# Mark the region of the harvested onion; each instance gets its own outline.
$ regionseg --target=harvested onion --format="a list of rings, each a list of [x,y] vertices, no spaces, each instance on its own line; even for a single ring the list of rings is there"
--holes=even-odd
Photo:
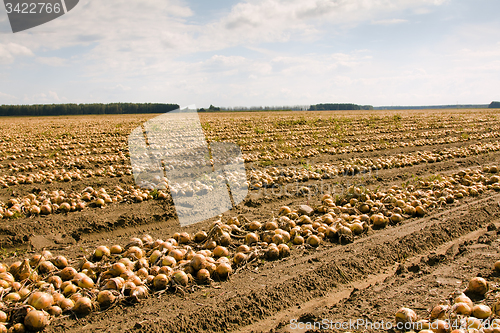
[[[486,280],[484,278],[480,277],[474,277],[469,281],[468,290],[474,294],[483,295],[488,291],[488,284]]]
[[[47,314],[45,312],[37,310],[31,310],[33,311],[29,311],[24,320],[24,325],[30,330],[36,331],[40,331],[44,329],[49,323],[49,319]]]

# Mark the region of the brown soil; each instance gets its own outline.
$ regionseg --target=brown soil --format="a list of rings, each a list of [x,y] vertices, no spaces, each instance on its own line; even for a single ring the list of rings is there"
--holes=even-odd
[[[500,282],[500,278],[492,273],[491,265],[499,258],[500,194],[489,191],[476,198],[467,198],[433,211],[423,218],[414,218],[358,238],[352,244],[342,245],[325,242],[317,249],[307,248],[294,248],[290,257],[277,261],[256,263],[250,268],[240,270],[227,281],[217,282],[211,286],[196,286],[185,292],[167,292],[133,305],[121,304],[102,312],[95,312],[84,318],[64,317],[55,319],[45,331],[50,332],[303,332],[307,330],[291,330],[290,321],[295,319],[301,322],[320,322],[324,319],[341,322],[360,319],[394,322],[394,313],[403,305],[411,308],[424,318],[428,309],[457,289],[463,290],[471,277],[481,275],[491,281]],[[0,228],[0,242],[8,262],[32,252],[47,249],[75,260],[89,253],[99,244],[125,244],[129,238],[149,234],[156,238],[167,238],[177,231],[207,230],[212,220],[182,228],[177,223],[175,211],[170,202],[149,201],[141,203],[113,205],[102,210],[92,209],[70,213],[2,221]],[[363,183],[372,188],[387,188],[418,176],[423,177],[437,173],[445,174],[464,168],[469,168],[500,161],[500,152],[399,169],[381,170],[368,180],[361,175],[341,177],[327,181],[331,184],[344,184]],[[226,215],[233,216],[244,213],[249,219],[268,220],[284,205],[295,207],[308,201],[311,206],[319,202],[319,196],[308,197],[252,191],[244,202]],[[358,155],[366,158],[425,149],[427,147],[412,147],[378,152],[338,155],[322,155],[313,159],[312,163],[332,162]],[[132,182],[131,176],[107,180],[107,185],[127,184]],[[440,150],[457,144],[432,146],[429,150]],[[276,165],[290,165],[299,161],[277,161]],[[84,185],[99,187],[99,179]],[[59,185],[63,189],[72,189],[72,183]],[[2,190],[0,195],[4,200],[11,194]],[[247,167],[258,167],[257,163]]]

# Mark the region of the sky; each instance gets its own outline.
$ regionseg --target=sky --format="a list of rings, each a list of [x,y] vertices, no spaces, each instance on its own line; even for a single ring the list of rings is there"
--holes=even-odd
[[[93,103],[126,102],[176,103],[182,106],[194,104],[199,107],[218,106],[286,106],[325,103],[351,103],[377,106],[463,104],[487,104],[500,98],[500,0],[328,0],[160,0],[80,0],[77,6],[65,15],[43,25],[12,34],[5,7],[0,4],[0,104]]]

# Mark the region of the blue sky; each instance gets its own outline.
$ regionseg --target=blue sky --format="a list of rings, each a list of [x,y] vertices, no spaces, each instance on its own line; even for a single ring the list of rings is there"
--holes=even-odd
[[[10,28],[5,8],[0,5],[0,104],[142,102],[160,102],[204,106],[301,105],[336,102],[347,102],[375,105],[411,105],[487,103],[500,99],[500,0],[271,0],[240,1],[232,0],[199,1],[175,0],[145,0],[138,2],[119,0],[80,0],[79,4],[67,14],[42,26],[14,34]]]

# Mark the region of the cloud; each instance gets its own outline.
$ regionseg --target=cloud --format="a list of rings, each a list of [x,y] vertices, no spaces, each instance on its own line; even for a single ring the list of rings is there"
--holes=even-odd
[[[87,49],[70,61],[85,71],[85,76],[106,79],[112,77],[118,81],[130,77],[155,75],[177,71],[174,61],[178,62],[182,56],[199,52],[212,52],[238,46],[252,47],[264,43],[293,41],[309,41],[333,34],[331,30],[344,24],[354,24],[367,20],[379,21],[388,14],[411,8],[430,7],[442,4],[445,0],[310,0],[268,0],[242,1],[231,7],[229,12],[206,24],[198,25],[195,20],[187,20],[195,14],[183,0],[146,1],[136,2],[117,0],[96,1],[82,0],[75,9],[58,19],[32,29],[28,33],[6,34],[6,38],[35,52],[68,48],[78,46]],[[52,66],[63,66],[69,64],[60,57],[44,57],[38,53],[37,62]],[[13,62],[13,54],[0,51],[0,64]]]
[[[29,56],[34,56],[33,52],[28,48],[22,45],[14,43],[10,43],[4,44],[0,43],[0,64],[8,64],[13,63],[16,57]]]
[[[0,92],[0,104],[12,103],[18,99],[17,97],[12,95]]]
[[[38,63],[54,67],[61,67],[69,65],[67,59],[62,58],[58,57],[38,57],[35,59],[37,63]]]
[[[409,20],[401,19],[388,19],[386,20],[382,20],[372,21],[372,24],[375,25],[383,25],[387,26],[392,25],[404,23],[407,23],[408,21]]]
[[[60,98],[56,92],[52,91],[48,91],[47,93],[40,93],[29,96],[25,95],[23,99],[24,103],[31,104],[35,104],[42,103],[40,104],[51,103],[61,103],[66,101],[66,99],[64,98]]]

